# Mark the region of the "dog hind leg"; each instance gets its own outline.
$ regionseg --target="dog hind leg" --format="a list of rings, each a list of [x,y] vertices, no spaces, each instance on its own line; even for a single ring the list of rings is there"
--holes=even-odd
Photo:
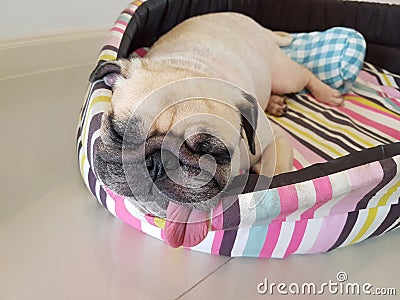
[[[315,98],[321,102],[332,105],[337,106],[341,105],[344,102],[340,92],[328,86],[320,80],[306,68],[292,60],[282,51],[278,47],[270,59],[270,67],[272,83],[272,94],[276,94],[280,95],[299,92],[305,88],[309,90]]]

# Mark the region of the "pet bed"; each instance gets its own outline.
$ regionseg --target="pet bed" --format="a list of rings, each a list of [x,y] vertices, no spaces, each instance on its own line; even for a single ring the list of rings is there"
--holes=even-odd
[[[336,109],[308,99],[311,95],[303,94],[291,95],[288,100],[289,110],[285,117],[271,119],[285,129],[294,147],[294,165],[295,171],[276,176],[268,189],[264,189],[261,177],[251,174],[246,180],[245,190],[224,200],[213,212],[212,229],[201,243],[191,249],[219,255],[258,257],[285,257],[291,254],[300,254],[324,252],[359,242],[368,238],[381,235],[400,226],[400,89],[399,64],[400,33],[391,29],[399,27],[400,7],[386,5],[323,0],[318,1],[304,0],[267,1],[217,0],[169,0],[149,1],[133,1],[122,13],[111,30],[98,60],[113,60],[127,56],[135,50],[138,55],[145,55],[144,47],[148,47],[161,35],[186,18],[204,13],[222,11],[235,11],[247,14],[268,28],[293,32],[303,32],[321,30],[336,26],[352,27],[361,32],[367,39],[367,61],[350,91],[345,95],[346,105]],[[164,220],[139,212],[128,198],[116,194],[99,181],[93,168],[93,154],[99,142],[99,130],[102,113],[110,107],[111,90],[100,80],[89,85],[86,98],[82,108],[77,135],[77,148],[81,173],[88,188],[101,204],[115,216],[136,229],[162,240]],[[333,16],[325,15],[326,10],[332,12]],[[234,180],[240,181],[240,176]]]

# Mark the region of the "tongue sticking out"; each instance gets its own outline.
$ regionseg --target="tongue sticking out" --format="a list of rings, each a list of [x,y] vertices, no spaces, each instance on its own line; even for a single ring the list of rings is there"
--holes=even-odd
[[[165,226],[165,233],[166,239],[170,246],[176,248],[180,246],[191,247],[198,244],[206,237],[208,230],[208,212],[189,208],[170,202],[167,209],[167,220]]]

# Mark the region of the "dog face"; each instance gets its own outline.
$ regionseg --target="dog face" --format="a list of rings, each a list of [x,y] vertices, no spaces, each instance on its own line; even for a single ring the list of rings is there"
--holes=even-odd
[[[238,88],[220,80],[203,79],[174,81],[170,74],[165,73],[157,74],[149,63],[142,60],[137,59],[101,63],[91,75],[91,82],[102,78],[113,90],[111,109],[103,114],[101,128],[101,141],[95,151],[95,169],[100,178],[106,185],[119,194],[134,198],[147,212],[160,217],[166,217],[168,205],[171,202],[192,209],[204,211],[209,210],[217,204],[220,194],[231,181],[234,176],[239,174],[239,156],[244,154],[238,150],[240,143],[246,143],[250,153],[255,154],[255,129],[257,122],[257,104],[255,99]],[[178,78],[186,77],[184,73],[178,74]]]

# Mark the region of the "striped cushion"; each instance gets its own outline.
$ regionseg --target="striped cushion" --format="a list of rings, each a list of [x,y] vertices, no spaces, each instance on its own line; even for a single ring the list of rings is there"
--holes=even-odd
[[[400,140],[399,123],[400,106],[398,86],[399,78],[382,70],[379,71],[370,64],[365,63],[363,69],[360,73],[350,92],[344,96],[346,106],[332,109],[332,108],[312,100],[312,95],[295,95],[288,99],[289,111],[284,118],[270,118],[286,129],[295,149],[295,158],[294,163],[295,169],[300,169],[316,163],[325,162],[351,153],[383,144],[388,144]]]
[[[212,227],[205,240],[191,249],[209,253],[232,256],[271,257],[285,257],[291,254],[323,252],[359,242],[373,236],[377,236],[400,226],[400,154],[386,158],[372,157],[370,163],[316,178],[261,191],[238,195],[225,200],[213,210]],[[294,147],[296,173],[301,172],[308,166],[326,162],[341,156],[379,145],[392,144],[396,151],[400,146],[394,143],[400,141],[400,96],[398,76],[365,64],[352,89],[345,97],[346,105],[340,108],[332,108],[314,101],[310,95],[297,95],[289,99],[289,113],[283,118],[273,118],[274,122],[286,129]],[[98,201],[115,216],[136,229],[162,240],[164,236],[164,220],[147,215],[137,210],[132,200],[116,194],[98,180],[93,169],[93,152],[99,140],[99,130],[102,113],[110,107],[111,91],[101,80],[90,85],[80,116],[77,138],[77,148],[82,176],[88,188]],[[143,1],[135,1],[122,13],[110,33],[98,59],[116,59],[119,45],[129,20]]]

